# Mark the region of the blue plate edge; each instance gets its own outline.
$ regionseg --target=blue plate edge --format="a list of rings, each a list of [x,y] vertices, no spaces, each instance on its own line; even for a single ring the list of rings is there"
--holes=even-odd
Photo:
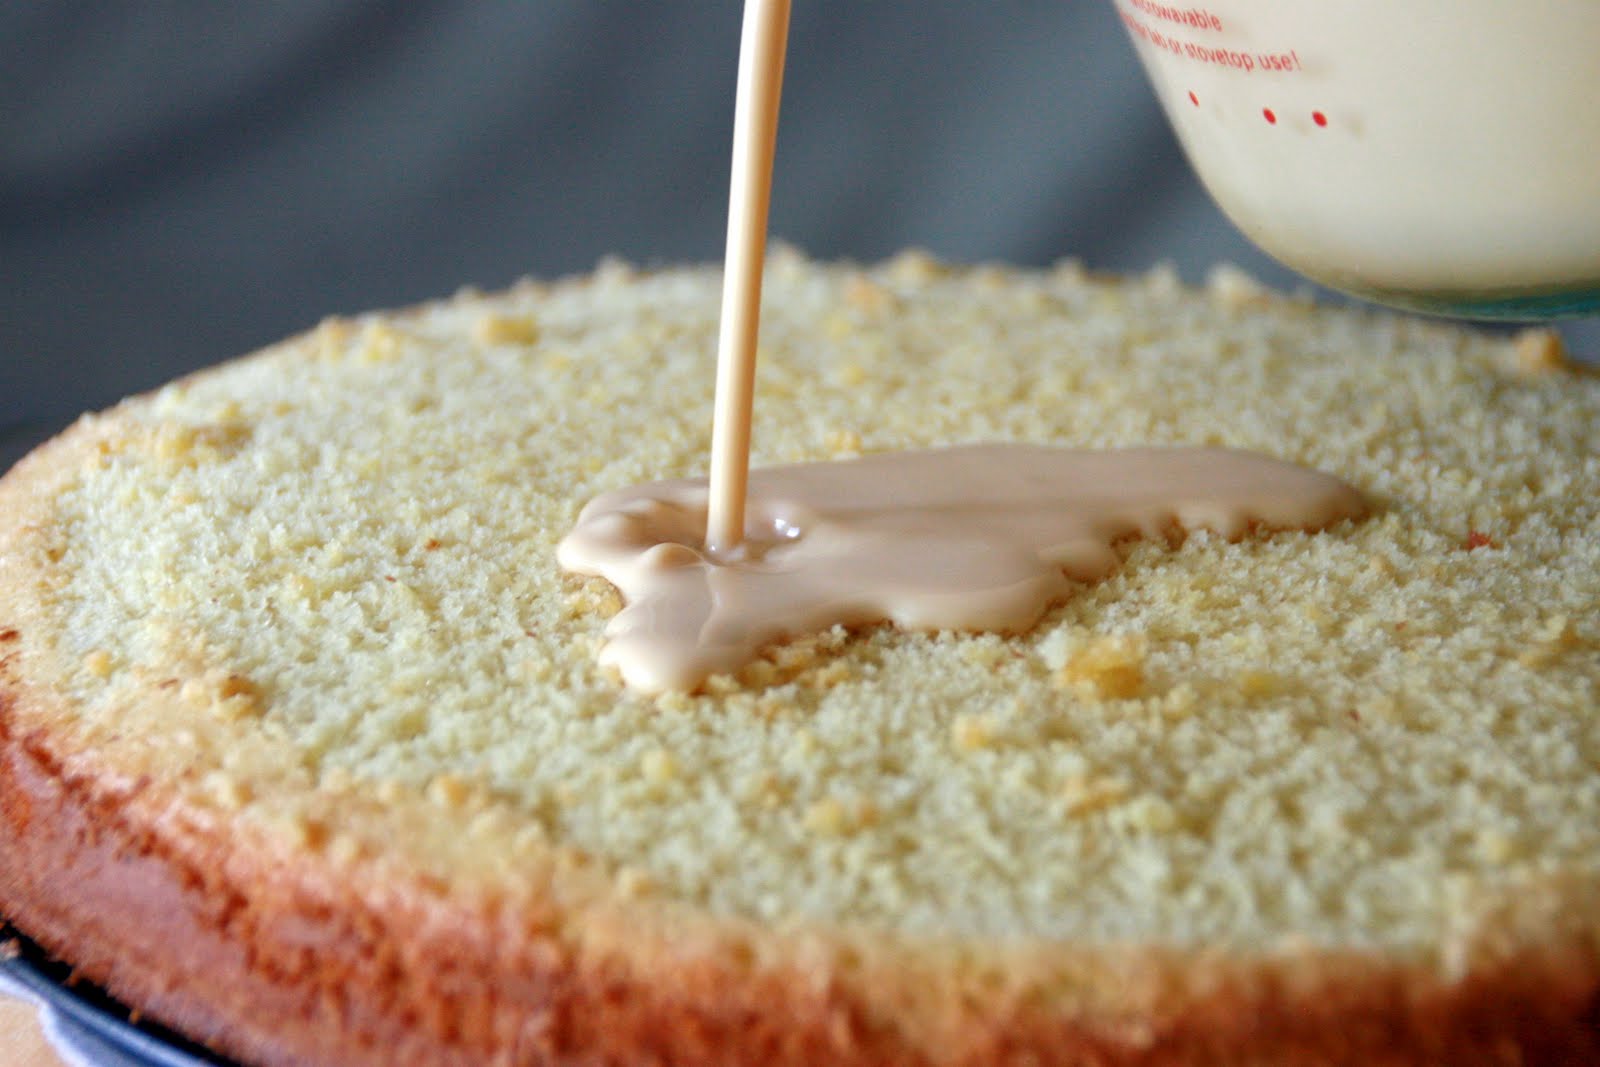
[[[8,927],[3,930],[0,942],[17,941],[17,955],[0,954],[0,992],[9,992],[8,985],[20,990],[25,998],[39,1006],[44,1033],[68,1062],[103,1067],[219,1067],[228,1061],[197,1055],[91,1001],[76,989],[50,974],[38,958],[44,954]],[[84,988],[110,1000],[102,991],[85,983]]]

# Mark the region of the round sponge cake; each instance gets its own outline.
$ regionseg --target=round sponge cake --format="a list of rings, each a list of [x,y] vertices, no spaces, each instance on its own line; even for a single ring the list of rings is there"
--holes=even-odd
[[[1508,1064],[1592,1062],[1600,1049],[1600,380],[1568,365],[1553,334],[1511,338],[1274,295],[1225,270],[1196,292],[1161,270],[1137,280],[1095,279],[1069,264],[1047,272],[949,268],[912,253],[873,267],[819,265],[782,251],[769,267],[756,405],[758,465],[990,439],[1094,447],[1195,444],[1248,448],[1325,470],[1360,488],[1374,513],[1323,532],[1127,545],[1124,566],[1020,635],[836,630],[792,641],[697,693],[642,697],[596,666],[595,651],[617,596],[604,582],[562,574],[553,549],[592,495],[636,482],[704,472],[720,276],[712,269],[639,273],[610,263],[589,277],[344,320],[81,421],[0,484],[0,914],[130,1003],[228,1054],[259,1064]]]

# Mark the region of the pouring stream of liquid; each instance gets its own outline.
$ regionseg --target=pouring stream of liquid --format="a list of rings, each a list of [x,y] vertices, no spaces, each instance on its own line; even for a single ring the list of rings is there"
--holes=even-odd
[[[730,559],[738,552],[743,536],[747,488],[755,366],[771,184],[790,8],[789,0],[748,0],[745,10],[737,88],[731,184],[720,325],[710,478],[710,497],[704,542],[713,555]]]

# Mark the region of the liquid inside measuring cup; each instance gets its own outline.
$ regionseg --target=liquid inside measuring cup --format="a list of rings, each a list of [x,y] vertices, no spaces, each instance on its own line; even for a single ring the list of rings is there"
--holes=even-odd
[[[1497,0],[1350,0],[1334,9],[1316,0],[1216,0],[1200,5],[1113,0],[1188,158],[1220,207],[1250,239],[1283,263],[1329,286],[1393,305],[1436,313],[1487,318],[1541,318],[1600,313],[1600,107],[1600,5],[1543,0],[1512,4]]]

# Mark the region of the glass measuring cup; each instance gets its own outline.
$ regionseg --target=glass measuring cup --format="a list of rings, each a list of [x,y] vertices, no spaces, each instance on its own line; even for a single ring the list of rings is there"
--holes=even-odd
[[[1190,162],[1219,206],[1245,234],[1276,259],[1318,281],[1372,300],[1428,312],[1484,318],[1541,318],[1600,313],[1600,5],[1586,0],[1266,0],[1113,0]]]

